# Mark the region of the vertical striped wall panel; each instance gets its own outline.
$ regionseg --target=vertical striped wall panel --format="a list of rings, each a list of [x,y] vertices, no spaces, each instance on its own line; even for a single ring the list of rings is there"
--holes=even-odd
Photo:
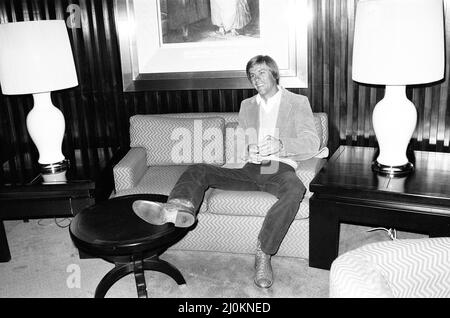
[[[68,28],[74,54],[80,85],[75,88],[52,93],[53,102],[63,111],[66,121],[66,133],[62,150],[79,175],[95,177],[117,149],[128,145],[128,119],[132,114],[142,113],[205,112],[216,111],[238,111],[242,100],[253,95],[254,90],[242,89],[178,91],[159,91],[128,93],[122,93],[121,74],[118,43],[115,31],[113,0],[1,0],[0,5],[0,23],[45,19],[67,19],[80,13],[80,28]],[[370,118],[376,103],[383,97],[384,88],[357,84],[351,80],[351,61],[355,11],[358,0],[308,0],[312,18],[309,25],[308,40],[308,88],[291,90],[308,96],[314,111],[328,112],[330,123],[330,148],[334,151],[340,144],[369,146],[377,145]],[[31,96],[0,96],[0,177],[2,182],[30,180],[36,173],[38,153],[26,130],[25,119],[33,104]],[[446,79],[438,83],[408,88],[407,93],[418,108],[418,122],[411,145],[415,149],[450,152],[450,116],[448,104],[448,78],[449,62],[447,57]],[[449,0],[445,0],[446,34],[450,34]],[[449,51],[450,40],[446,40],[447,55]]]

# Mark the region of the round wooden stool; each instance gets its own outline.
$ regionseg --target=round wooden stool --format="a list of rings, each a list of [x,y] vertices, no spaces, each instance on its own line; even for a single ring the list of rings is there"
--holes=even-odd
[[[74,217],[70,226],[70,235],[75,245],[81,250],[92,256],[99,257],[115,264],[115,267],[104,276],[98,285],[95,292],[95,299],[104,297],[113,284],[126,275],[134,273],[138,296],[147,298],[147,292],[144,271],[151,270],[163,273],[171,277],[180,285],[186,283],[181,273],[171,264],[158,258],[162,253],[178,241],[187,233],[188,229],[175,227],[170,223],[158,226],[147,223],[134,214],[131,204],[136,200],[146,200],[162,202],[167,202],[167,195],[141,194],[114,198],[97,204],[85,209]]]

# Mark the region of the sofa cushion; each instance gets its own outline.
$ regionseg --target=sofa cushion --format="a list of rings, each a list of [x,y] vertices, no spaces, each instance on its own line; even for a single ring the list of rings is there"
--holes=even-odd
[[[174,118],[146,115],[135,115],[130,118],[130,147],[141,147],[147,150],[147,165],[174,165],[200,163],[207,163],[217,165],[223,165],[225,162],[224,147],[224,137],[225,123],[224,119],[220,117],[198,118]]]
[[[265,219],[261,217],[245,216],[231,217],[226,215],[222,215],[207,213],[200,213],[198,216],[198,223],[194,230],[188,232],[185,237],[170,249],[197,250],[231,253],[246,253],[254,255],[258,235]],[[293,221],[276,254],[277,256],[298,257],[307,259],[309,255],[309,223],[307,219]]]
[[[277,198],[271,194],[266,192],[248,191],[233,191],[217,189],[208,189],[205,194],[203,203],[199,211],[201,213],[209,213],[226,215],[245,216],[265,216],[270,207],[276,202]],[[159,166],[149,167],[137,186],[128,190],[120,191],[116,196],[120,196],[132,194],[149,193],[169,195],[176,182],[183,172],[187,169],[188,165],[178,165],[176,166]],[[295,219],[302,219],[309,217],[309,197],[305,195]]]
[[[227,190],[215,189],[208,195],[207,202],[208,212],[215,214],[242,216],[265,216],[267,212],[277,200],[275,196],[266,192],[250,191],[233,191]],[[299,210],[295,218],[296,219],[301,219],[309,217],[309,198],[305,197],[300,205]]]
[[[364,245],[343,254],[333,261],[330,273],[330,296],[339,298],[350,297],[362,297],[366,298],[375,297],[420,298],[450,298],[450,238],[445,237],[437,238],[407,239],[396,239],[392,241],[377,242]]]

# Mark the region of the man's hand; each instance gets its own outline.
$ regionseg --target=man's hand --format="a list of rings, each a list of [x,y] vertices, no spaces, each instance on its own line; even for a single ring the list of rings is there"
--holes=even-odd
[[[270,135],[266,135],[268,136],[265,136],[264,140],[259,146],[259,155],[263,157],[275,154],[277,154],[282,150],[283,146],[281,140],[278,139]]]
[[[258,164],[261,162],[259,154],[259,149],[258,145],[254,144],[251,144],[248,146],[249,162],[253,163]]]

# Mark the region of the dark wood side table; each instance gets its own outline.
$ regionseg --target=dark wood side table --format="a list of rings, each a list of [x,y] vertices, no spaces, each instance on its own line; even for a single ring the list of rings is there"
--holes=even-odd
[[[310,191],[314,193],[310,200],[310,217],[309,266],[324,269],[329,269],[334,259],[338,256],[340,223],[344,223],[371,226],[378,226],[416,233],[427,234],[431,237],[450,236],[450,153],[440,153],[416,151],[412,154],[411,158],[415,166],[414,172],[406,177],[398,178],[383,177],[376,174],[370,168],[376,154],[376,148],[362,147],[340,146],[327,163],[310,184]]]
[[[176,228],[173,224],[153,225],[146,222],[133,213],[132,204],[135,200],[146,200],[162,202],[167,202],[167,196],[154,194],[137,194],[119,197],[98,203],[84,210],[73,218],[69,229],[71,237],[74,243],[80,250],[115,264],[115,267],[104,276],[98,285],[95,292],[95,298],[103,298],[112,285],[128,274],[134,274],[138,294],[139,298],[148,298],[144,270],[160,271],[175,280],[180,286],[186,283],[182,275],[177,268],[159,257],[165,250],[177,242],[188,232],[190,228]]]
[[[41,218],[62,217],[72,217],[85,208],[95,203],[94,194],[95,186],[95,182],[88,180],[73,180],[63,183],[47,184],[43,184],[39,178],[36,179],[26,184],[18,185],[0,185],[0,262],[8,262],[11,257],[3,221],[8,220],[33,219]]]

